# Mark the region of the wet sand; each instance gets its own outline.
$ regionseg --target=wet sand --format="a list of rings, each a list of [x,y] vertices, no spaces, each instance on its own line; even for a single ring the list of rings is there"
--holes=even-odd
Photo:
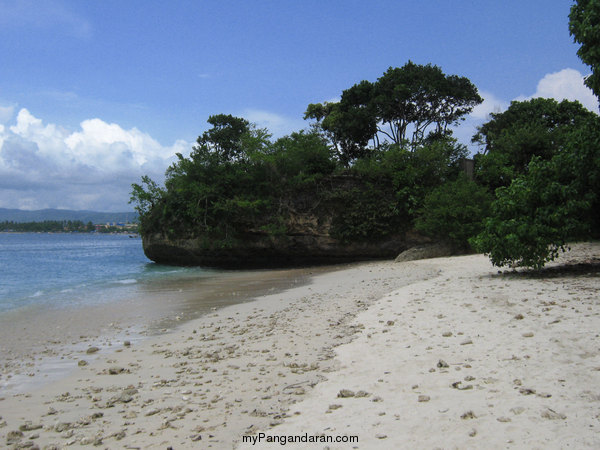
[[[0,316],[0,387],[4,393],[23,392],[60,377],[77,367],[74,355],[92,345],[100,347],[99,354],[111,352],[113,343],[125,341],[137,342],[149,336],[166,333],[187,322],[222,307],[249,301],[264,294],[280,292],[308,282],[310,276],[315,273],[338,270],[339,266],[265,271],[229,271],[209,272],[198,277],[167,278],[137,283],[130,294],[116,301],[90,305],[82,304],[72,307],[46,309],[42,306],[28,307],[4,313]]]
[[[73,361],[83,361],[68,377],[19,394],[0,394],[0,445],[26,445],[42,448],[78,448],[93,444],[103,448],[281,448],[280,442],[268,444],[265,437],[294,436],[317,438],[317,444],[288,444],[292,448],[599,448],[600,360],[599,244],[580,244],[542,276],[500,273],[481,255],[398,263],[388,262],[362,264],[312,276],[309,283],[260,297],[254,301],[228,306],[182,324],[173,330],[137,341],[113,340],[111,351],[88,354],[86,348],[72,354]],[[357,435],[357,444],[321,443],[318,439]],[[242,441],[263,436],[260,444]],[[85,346],[96,345],[92,338]]]

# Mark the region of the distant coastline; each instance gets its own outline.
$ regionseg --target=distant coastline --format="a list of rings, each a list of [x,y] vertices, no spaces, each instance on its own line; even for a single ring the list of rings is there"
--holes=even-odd
[[[138,221],[138,214],[132,211],[128,212],[107,212],[84,210],[50,209],[30,210],[0,208],[0,222],[32,222],[55,221],[80,221],[86,223],[91,222],[95,224],[120,223],[133,223]]]
[[[95,224],[90,221],[87,224],[78,220],[74,221],[46,220],[44,221],[22,222],[5,221],[0,223],[0,232],[13,233],[109,233],[113,234],[117,233],[122,234],[138,234],[138,223],[127,223],[111,222],[103,224]]]
[[[45,233],[79,233],[86,232],[138,234],[138,215],[134,212],[103,212],[84,210],[48,209],[36,210],[27,210],[0,208],[0,232],[13,232],[20,233],[24,232]]]

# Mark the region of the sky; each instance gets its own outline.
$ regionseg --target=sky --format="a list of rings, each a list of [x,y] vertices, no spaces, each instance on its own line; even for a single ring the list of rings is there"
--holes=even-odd
[[[598,101],[583,84],[583,77],[591,72],[576,56],[577,47],[568,31],[570,0],[443,1],[439,0],[253,0],[239,1],[217,0],[174,1],[134,0],[0,0],[0,207],[27,209],[57,208],[128,212],[131,187],[145,173],[161,183],[177,152],[188,155],[197,137],[208,128],[208,116],[223,113],[243,117],[271,131],[275,138],[309,126],[302,118],[308,104],[339,99],[342,91],[363,80],[375,81],[390,67],[400,67],[410,60],[418,64],[436,64],[447,74],[466,76],[476,85],[484,100],[454,132],[459,141],[467,145],[477,126],[485,122],[490,112],[504,111],[512,101],[537,97],[576,100],[598,113]]]

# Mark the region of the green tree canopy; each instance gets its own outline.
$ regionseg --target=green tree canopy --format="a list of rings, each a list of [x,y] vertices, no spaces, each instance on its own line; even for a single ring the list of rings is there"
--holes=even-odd
[[[581,60],[591,68],[592,74],[587,77],[585,81],[586,85],[600,98],[600,0],[576,0],[572,6],[569,17],[569,30],[575,41],[581,45],[577,53]]]
[[[505,112],[491,114],[491,120],[478,128],[477,134],[473,137],[473,141],[483,146],[484,153],[476,155],[476,179],[493,190],[502,186],[508,186],[515,177],[526,172],[530,160],[535,156],[545,160],[551,159],[564,145],[573,131],[590,123],[600,124],[597,115],[587,110],[578,102],[564,100],[560,103],[553,99],[537,98],[527,101],[513,101]]]
[[[213,127],[205,132],[197,139],[198,147],[203,147],[225,160],[232,160],[240,157],[242,152],[242,139],[250,130],[250,123],[245,119],[223,114],[215,115],[209,117],[208,122]]]
[[[390,143],[413,150],[433,136],[442,137],[450,134],[449,127],[457,123],[477,105],[482,102],[475,86],[465,77],[444,74],[438,66],[429,65],[418,65],[410,61],[401,68],[390,68],[375,82],[363,81],[344,91],[339,102],[309,105],[304,117],[315,119],[320,125],[337,149],[341,160],[346,164],[358,158],[370,154],[373,149],[381,147],[380,137]],[[373,141],[373,148],[368,149],[369,141]]]
[[[483,227],[482,222],[487,217],[492,199],[492,195],[483,187],[470,180],[465,174],[461,174],[455,180],[449,181],[433,190],[425,197],[423,206],[420,210],[415,225],[416,229],[435,239],[442,239],[452,244],[454,248],[464,250],[469,248],[468,240],[481,232]]]
[[[568,242],[579,239],[597,238],[600,232],[600,128],[596,123],[589,122],[570,134],[564,146],[549,161],[536,156],[529,164],[526,172],[518,176],[506,187],[502,187],[497,190],[490,217],[486,219],[483,231],[472,242],[475,248],[489,255],[493,264],[499,266],[520,266],[540,268],[547,262],[555,259]]]
[[[482,101],[475,86],[465,77],[444,74],[440,68],[431,64],[418,65],[410,61],[401,68],[390,68],[376,81],[374,89],[374,106],[377,112],[377,120],[383,125],[379,130],[391,139],[394,143],[401,144],[407,140],[407,134],[412,125],[412,136],[410,141],[413,148],[422,142],[431,126],[433,135],[444,135],[448,133],[448,127],[456,123]]]

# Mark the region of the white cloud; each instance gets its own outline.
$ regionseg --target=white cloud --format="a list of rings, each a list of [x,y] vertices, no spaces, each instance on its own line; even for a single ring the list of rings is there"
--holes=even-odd
[[[470,115],[472,119],[479,120],[488,120],[491,113],[498,113],[508,109],[509,103],[498,98],[493,94],[489,92],[485,91],[481,91],[480,95],[483,99],[482,103],[474,107]]]
[[[0,125],[0,206],[31,209],[50,207],[105,210],[127,210],[132,208],[128,204],[131,183],[138,182],[142,174],[147,174],[158,181],[162,181],[164,172],[173,159],[176,152],[188,154],[192,144],[178,140],[171,146],[164,146],[147,134],[135,128],[127,130],[117,124],[105,122],[97,118],[83,121],[77,131],[71,132],[55,124],[45,124],[26,109],[21,109],[18,113],[14,124],[8,127]]]
[[[265,128],[276,138],[282,137],[291,133],[297,131],[307,128],[309,124],[305,121],[301,119],[293,119],[273,113],[261,110],[251,109],[245,109],[240,116],[255,124],[260,128]]]
[[[483,98],[483,102],[473,108],[472,112],[461,121],[457,126],[453,127],[453,135],[461,143],[467,145],[470,153],[473,154],[477,152],[478,148],[476,144],[471,143],[471,138],[477,133],[477,128],[490,119],[490,113],[501,113],[508,108],[509,102],[503,100],[497,97],[493,93],[486,91],[480,91],[479,94]]]
[[[584,83],[584,77],[581,73],[574,69],[567,68],[557,72],[545,75],[539,82],[535,93],[529,97],[520,97],[516,100],[522,100],[541,97],[546,98],[552,98],[558,101],[566,99],[572,101],[578,101],[589,110],[598,113],[598,100],[590,89]]]
[[[0,104],[0,124],[6,123],[7,122],[12,119],[14,115],[14,111],[15,107],[10,105],[8,106],[1,106]]]

